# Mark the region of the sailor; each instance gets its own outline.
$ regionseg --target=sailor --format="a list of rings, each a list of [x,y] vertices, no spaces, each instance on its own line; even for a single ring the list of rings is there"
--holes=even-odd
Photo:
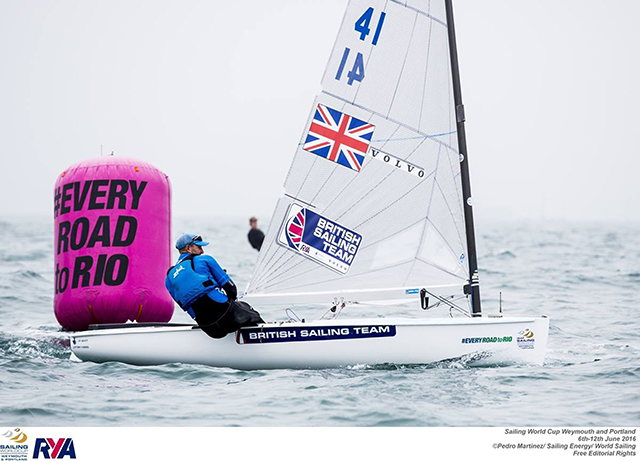
[[[244,326],[253,326],[264,322],[257,311],[253,310],[246,302],[237,301],[237,288],[229,276],[213,257],[204,254],[204,247],[210,243],[204,241],[200,235],[192,234],[183,234],[177,240],[175,245],[180,253],[177,263],[169,269],[165,282],[166,287],[172,297],[198,324],[205,333],[214,338],[222,338],[227,334],[235,331]]]
[[[263,242],[265,237],[264,233],[257,227],[257,219],[254,215],[249,219],[249,223],[251,228],[248,234],[248,238],[251,245],[256,250],[260,251]]]

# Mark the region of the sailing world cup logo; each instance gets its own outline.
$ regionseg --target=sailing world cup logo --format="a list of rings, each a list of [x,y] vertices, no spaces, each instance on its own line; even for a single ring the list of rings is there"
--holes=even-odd
[[[517,340],[518,347],[521,349],[534,349],[535,345],[535,340],[533,331],[529,329],[524,329],[518,333]]]
[[[0,440],[0,461],[13,461],[26,460],[28,455],[29,445],[26,443],[28,438],[27,434],[20,430],[20,428],[16,428],[13,430],[8,430],[2,434],[7,440]]]

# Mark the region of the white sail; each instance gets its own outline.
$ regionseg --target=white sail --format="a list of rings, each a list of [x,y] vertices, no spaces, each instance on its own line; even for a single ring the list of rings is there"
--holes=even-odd
[[[469,279],[456,126],[444,0],[399,2],[379,0],[352,0],[349,4],[322,81],[322,92],[317,96],[285,182],[285,195],[278,202],[246,294],[254,296],[303,295],[313,293],[370,293],[374,291],[397,294],[399,290],[417,296],[416,287],[447,287],[451,293],[460,293]]]

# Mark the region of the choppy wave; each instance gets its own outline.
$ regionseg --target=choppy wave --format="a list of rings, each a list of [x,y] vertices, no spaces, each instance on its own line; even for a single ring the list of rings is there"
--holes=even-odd
[[[52,224],[47,221],[4,221],[0,221],[0,241],[7,248],[14,235],[28,235],[31,243],[27,254],[0,254],[0,370],[0,421],[7,426],[110,426],[121,425],[174,426],[201,425],[248,426],[595,426],[639,424],[637,385],[640,374],[640,321],[634,313],[640,303],[636,285],[640,275],[640,228],[629,226],[621,228],[559,224],[547,226],[502,224],[482,229],[478,236],[480,271],[485,312],[498,312],[501,291],[503,310],[510,315],[544,314],[552,318],[547,357],[543,367],[515,365],[481,354],[424,365],[362,365],[323,370],[241,371],[180,364],[140,367],[117,363],[83,363],[70,360],[69,339],[57,324],[52,312],[53,291]],[[214,235],[218,241],[230,242],[212,250],[240,285],[246,284],[258,254],[248,246],[244,221],[212,224],[192,220],[176,226]],[[344,315],[391,315],[410,317],[416,314],[406,305],[400,314],[382,306],[357,306]],[[287,320],[283,309],[262,311],[268,320]],[[313,319],[323,314],[309,307],[295,310],[302,317]],[[175,321],[185,320],[179,311]]]

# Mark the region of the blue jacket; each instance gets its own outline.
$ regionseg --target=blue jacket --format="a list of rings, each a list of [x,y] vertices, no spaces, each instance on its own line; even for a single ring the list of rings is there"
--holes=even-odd
[[[191,317],[195,319],[195,315],[190,306],[195,300],[205,295],[210,297],[214,301],[218,303],[224,303],[229,300],[221,287],[231,280],[227,273],[223,270],[214,258],[208,255],[194,255],[192,260],[180,265],[191,254],[185,253],[180,255],[176,264],[168,273],[165,282],[165,286],[172,297]]]

